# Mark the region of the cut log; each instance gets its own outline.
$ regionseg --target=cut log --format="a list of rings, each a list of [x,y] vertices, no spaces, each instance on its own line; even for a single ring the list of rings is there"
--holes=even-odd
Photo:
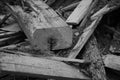
[[[45,59],[41,58],[31,57],[19,55],[14,54],[2,53],[1,51],[0,56],[1,56],[0,61],[0,68],[1,72],[4,72],[12,74],[12,73],[15,74],[20,75],[18,74],[22,75],[21,74],[25,76],[25,75],[29,76],[38,77],[51,78],[60,79],[67,80],[65,79],[72,80],[90,80],[89,78],[79,71],[80,70],[72,66],[65,64],[65,63],[52,60]]]
[[[17,6],[18,7],[13,6],[15,7],[11,8],[11,10],[9,6],[9,11],[12,13],[19,23],[20,26],[24,32],[27,36],[29,40],[35,49],[39,49],[43,51],[54,50],[62,49],[67,48],[69,48],[72,44],[72,30],[66,23],[66,22],[59,17],[56,12],[43,2],[39,0],[28,0],[27,3],[28,1],[33,11],[29,13],[24,12],[21,8]]]
[[[71,14],[66,21],[68,24],[79,24],[80,22],[84,17],[87,13],[87,11],[89,8],[89,7],[91,4],[93,0],[82,0],[76,8]]]
[[[99,19],[94,20],[91,24],[91,25],[84,29],[83,33],[80,37],[77,43],[71,51],[69,57],[70,58],[76,58],[76,57],[79,53],[83,47],[90,37],[96,28],[98,24],[102,17],[97,18]]]
[[[120,56],[112,55],[109,54],[105,56],[104,63],[106,67],[116,70],[120,71]]]

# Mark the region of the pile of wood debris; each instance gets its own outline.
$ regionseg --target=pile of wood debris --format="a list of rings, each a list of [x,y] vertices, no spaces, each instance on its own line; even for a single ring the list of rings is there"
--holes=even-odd
[[[1,54],[0,61],[0,67],[1,71],[0,80],[36,80],[41,79],[39,80],[54,79],[63,79],[96,80],[120,80],[120,36],[120,6],[120,0],[0,0],[0,56]]]

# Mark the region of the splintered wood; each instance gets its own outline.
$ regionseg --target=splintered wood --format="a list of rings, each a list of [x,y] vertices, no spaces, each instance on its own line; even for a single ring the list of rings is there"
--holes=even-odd
[[[90,37],[96,28],[98,24],[102,17],[97,18],[99,19],[94,20],[91,24],[91,25],[84,29],[83,33],[80,37],[77,43],[71,51],[70,56],[69,54],[69,58],[76,58],[76,57],[79,53],[83,47]]]
[[[51,78],[58,79],[67,80],[65,79],[72,80],[90,80],[89,78],[79,71],[79,69],[69,65],[62,62],[51,60],[41,58],[31,57],[19,55],[4,53],[1,52],[0,55],[1,56],[0,61],[0,66],[1,64],[0,68],[1,72],[4,72],[16,74],[17,72],[17,75],[22,74],[25,76],[25,75],[30,76],[36,77]]]
[[[27,36],[31,43],[34,47],[36,49],[38,49],[44,51],[55,50],[69,48],[72,44],[72,29],[68,26],[70,25],[67,25],[65,21],[60,18],[55,11],[43,2],[40,0],[28,0],[27,2],[29,3],[31,8],[32,8],[33,11],[29,13],[26,12],[21,8],[17,6],[11,6],[14,7],[10,10],[9,10],[12,14],[13,15],[14,15],[19,23],[20,26],[24,32]]]
[[[111,10],[113,9],[111,8],[109,8],[107,4],[106,6],[105,6],[101,9],[95,13],[91,16],[91,20],[93,20],[90,25],[83,30],[83,32],[79,38],[78,42],[77,43],[71,51],[69,57],[70,58],[75,58],[79,53],[90,37],[93,33],[99,23],[103,16],[103,15],[107,13]]]
[[[79,24],[80,22],[84,17],[86,15],[90,5],[91,5],[91,4],[93,0],[82,0],[76,8],[71,14],[66,21],[68,24]]]

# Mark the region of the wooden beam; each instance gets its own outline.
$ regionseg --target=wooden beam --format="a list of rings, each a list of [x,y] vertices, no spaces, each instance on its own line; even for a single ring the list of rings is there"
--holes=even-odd
[[[37,77],[51,78],[60,79],[67,80],[65,79],[74,80],[89,80],[89,78],[84,75],[84,74],[79,71],[79,69],[78,69],[73,66],[71,66],[62,62],[51,60],[46,59],[42,58],[31,57],[19,55],[14,54],[10,54],[1,52],[0,55],[0,68],[1,72],[4,72],[11,73],[19,75],[20,74],[32,76]]]
[[[72,30],[63,19],[60,18],[55,11],[43,2],[40,0],[27,0],[27,1],[30,5],[33,11],[29,13],[23,12],[25,11],[21,9],[21,8],[17,6],[17,7],[14,6],[10,7],[12,8],[8,7],[10,12],[12,13],[12,14],[17,20],[20,26],[28,38],[30,42],[36,50],[37,49],[38,49],[42,51],[56,50],[60,49],[69,48],[72,44]]]
[[[116,70],[120,71],[120,56],[112,55],[109,54],[105,56],[104,63],[106,67]]]
[[[76,58],[76,57],[79,53],[85,44],[93,33],[97,26],[102,17],[100,17],[98,18],[91,23],[90,26],[89,26],[83,30],[83,33],[80,37],[77,43],[71,51],[68,57],[71,58]]]
[[[84,17],[87,13],[87,11],[89,8],[89,7],[91,4],[93,0],[82,0],[76,8],[71,14],[66,21],[68,24],[79,24],[80,22]]]

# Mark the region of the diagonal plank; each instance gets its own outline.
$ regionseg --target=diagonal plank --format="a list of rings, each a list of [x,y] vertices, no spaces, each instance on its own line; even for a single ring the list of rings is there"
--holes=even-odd
[[[77,43],[70,53],[71,54],[67,57],[71,58],[75,58],[79,53],[87,41],[93,33],[98,24],[102,17],[100,17],[98,18],[91,23],[91,25],[84,29],[83,33],[80,37]]]
[[[71,14],[66,21],[68,24],[79,24],[79,23],[84,17],[86,15],[90,5],[91,5],[91,4],[93,0],[82,0],[79,4]]]

